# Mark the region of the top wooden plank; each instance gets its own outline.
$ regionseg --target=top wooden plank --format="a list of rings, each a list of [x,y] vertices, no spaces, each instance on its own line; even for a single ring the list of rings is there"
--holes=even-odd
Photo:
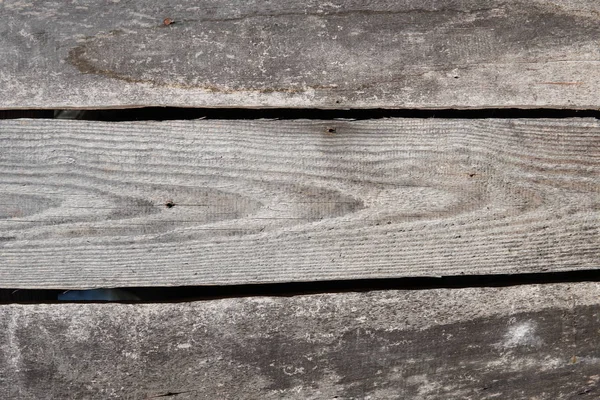
[[[551,107],[562,108],[598,108],[600,83],[600,3],[595,0],[530,0],[505,2],[498,0],[380,0],[365,2],[350,0],[277,2],[267,1],[202,0],[102,2],[95,1],[55,2],[6,0],[0,3],[0,53],[0,108],[84,108],[158,106],[219,107],[416,108]],[[164,24],[166,17],[175,23]]]

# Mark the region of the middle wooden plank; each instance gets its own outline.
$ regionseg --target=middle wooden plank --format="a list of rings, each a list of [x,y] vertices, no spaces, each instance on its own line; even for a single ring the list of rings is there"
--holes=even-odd
[[[600,240],[600,123],[591,119],[549,120],[444,120],[388,119],[364,121],[195,121],[112,123],[48,120],[0,121],[0,281],[3,287],[53,288],[234,284],[345,279],[533,272],[600,268],[597,253]]]

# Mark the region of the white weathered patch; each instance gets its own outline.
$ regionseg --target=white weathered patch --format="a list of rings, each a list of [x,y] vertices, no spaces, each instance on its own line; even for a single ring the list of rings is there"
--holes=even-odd
[[[536,325],[531,321],[526,321],[524,322],[515,324],[509,327],[504,336],[504,340],[501,344],[500,347],[507,349],[522,346],[539,346],[541,343],[541,339],[536,334]]]
[[[15,372],[19,372],[21,369],[22,359],[21,352],[21,348],[16,332],[18,325],[18,321],[16,313],[12,314],[7,327],[6,334],[7,341],[5,346],[3,346],[6,359],[10,368]]]
[[[438,392],[442,389],[442,385],[436,381],[431,381],[426,374],[422,374],[418,375],[414,375],[410,376],[406,379],[406,384],[417,386],[417,391],[419,398],[426,397],[431,394]],[[446,390],[451,387],[445,387]]]
[[[76,342],[86,342],[90,339],[94,325],[90,317],[81,312],[73,312],[70,316],[68,328],[66,333],[70,339]]]
[[[581,357],[576,357],[576,362],[578,362],[590,364],[600,364],[600,359],[599,357],[589,356],[579,356]]]
[[[136,352],[122,351],[122,354],[124,357],[134,359],[134,360],[139,358],[139,354]]]
[[[507,372],[521,372],[527,369],[535,369],[540,372],[552,370],[564,366],[567,362],[567,360],[552,357],[548,357],[541,359],[534,357],[515,357],[508,354],[500,358],[485,363],[485,368],[492,369],[500,368]]]
[[[289,376],[297,375],[298,374],[302,375],[305,373],[305,369],[302,367],[288,366],[284,366],[283,371],[283,373]]]
[[[187,349],[192,347],[192,344],[188,343],[181,343],[183,344],[178,344],[177,347],[179,349]]]

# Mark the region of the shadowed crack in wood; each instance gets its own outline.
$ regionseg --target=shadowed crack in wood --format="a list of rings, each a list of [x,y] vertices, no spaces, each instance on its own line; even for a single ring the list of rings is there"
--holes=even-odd
[[[579,394],[600,395],[600,335],[600,283],[577,283],[495,288],[330,294],[284,298],[249,298],[175,304],[131,305],[0,305],[0,390],[9,398],[29,399],[50,398],[76,398],[99,399],[116,398],[145,399],[176,394],[175,399],[224,398],[249,399],[387,399],[406,398],[428,400],[441,399],[573,399]]]

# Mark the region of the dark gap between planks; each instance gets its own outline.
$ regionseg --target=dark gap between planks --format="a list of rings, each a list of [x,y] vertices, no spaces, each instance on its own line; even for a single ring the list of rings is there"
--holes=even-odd
[[[411,290],[454,289],[478,287],[501,287],[538,284],[592,282],[600,282],[600,270],[582,270],[563,272],[483,275],[469,275],[438,277],[425,277],[328,281],[218,286],[151,287],[131,287],[119,289],[140,299],[132,301],[92,301],[96,302],[149,303],[185,302],[193,301],[259,296],[282,297],[301,295],[352,292],[363,292],[381,290]],[[0,304],[21,303],[71,303],[76,301],[58,301],[58,295],[68,291],[62,290],[0,289]]]
[[[114,122],[137,121],[187,120],[200,119],[220,119],[239,120],[268,119],[291,120],[297,119],[328,120],[339,119],[360,120],[390,118],[412,118],[477,119],[496,118],[501,119],[550,118],[554,119],[567,118],[600,118],[600,111],[596,110],[546,109],[478,109],[468,110],[446,109],[431,110],[417,109],[349,109],[343,110],[305,109],[258,109],[236,108],[184,108],[162,107],[148,107],[142,108],[91,110],[0,110],[0,119],[31,118],[51,118]]]

